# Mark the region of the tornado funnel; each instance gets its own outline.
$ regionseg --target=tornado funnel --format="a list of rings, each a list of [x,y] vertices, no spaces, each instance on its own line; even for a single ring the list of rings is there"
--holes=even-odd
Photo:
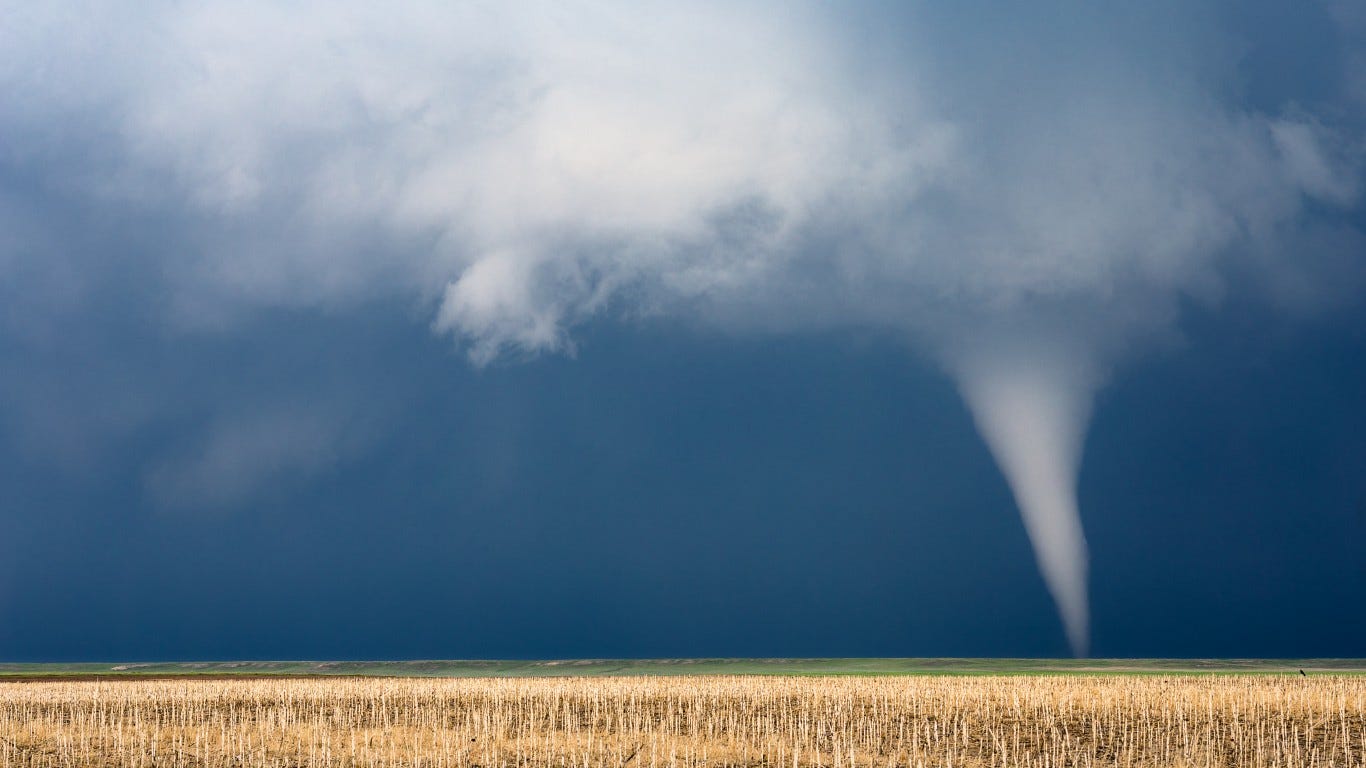
[[[1047,586],[1055,602],[1074,655],[1085,656],[1089,651],[1088,556],[1077,503],[1076,486],[1084,435],[1090,416],[1096,381],[1085,364],[1057,352],[1037,352],[1033,354],[987,355],[970,359],[955,368],[959,386],[979,430],[1010,486]]]

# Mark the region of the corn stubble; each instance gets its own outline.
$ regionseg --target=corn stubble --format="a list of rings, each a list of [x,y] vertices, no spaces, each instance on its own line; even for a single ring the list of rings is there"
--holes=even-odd
[[[0,683],[0,766],[631,766],[1139,766],[1366,766],[1366,677],[986,677],[794,678],[732,676],[663,678],[170,680]]]

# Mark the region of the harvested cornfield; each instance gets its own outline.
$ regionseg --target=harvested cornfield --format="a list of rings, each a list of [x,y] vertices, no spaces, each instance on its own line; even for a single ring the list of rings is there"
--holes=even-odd
[[[407,679],[385,678],[0,682],[0,764],[12,766],[631,766],[1099,766],[1366,766],[1366,677],[1198,676],[802,677],[723,676],[659,678]]]

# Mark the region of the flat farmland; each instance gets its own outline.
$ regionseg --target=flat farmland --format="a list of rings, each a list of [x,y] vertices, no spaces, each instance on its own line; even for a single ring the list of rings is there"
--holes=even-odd
[[[1134,675],[1265,674],[1366,674],[1366,659],[1022,659],[1000,658],[662,658],[652,659],[337,661],[226,661],[86,663],[0,663],[0,679],[93,679],[97,678],[327,676],[464,677],[555,677],[559,676],[836,675],[1086,675],[1109,674]]]
[[[758,675],[414,678],[391,677],[15,680],[0,682],[0,766],[632,766],[1345,766],[1366,766],[1366,677],[1354,675],[1034,675],[800,676]]]

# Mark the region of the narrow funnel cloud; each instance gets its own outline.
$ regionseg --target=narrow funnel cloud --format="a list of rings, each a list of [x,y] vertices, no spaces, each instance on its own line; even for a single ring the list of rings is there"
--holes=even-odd
[[[1076,485],[1085,431],[1089,421],[1096,380],[1089,367],[1064,354],[1034,350],[1038,354],[987,355],[971,358],[954,368],[959,387],[980,432],[1004,474],[1016,500],[1044,579],[1058,608],[1073,654],[1086,657],[1089,649],[1089,613],[1087,589],[1088,557],[1076,496]]]

